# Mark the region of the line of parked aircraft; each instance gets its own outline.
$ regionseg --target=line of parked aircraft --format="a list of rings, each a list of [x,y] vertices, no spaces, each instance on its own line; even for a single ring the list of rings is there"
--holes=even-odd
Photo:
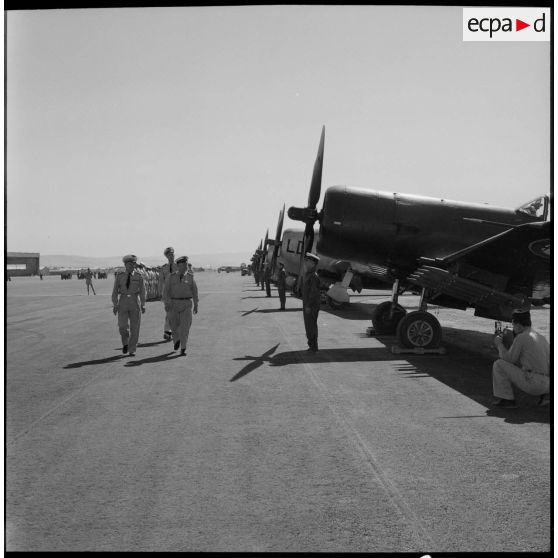
[[[439,321],[428,310],[428,304],[460,309],[474,308],[475,316],[510,322],[513,309],[550,303],[550,195],[542,195],[516,209],[381,191],[336,186],[326,189],[321,209],[316,208],[320,198],[325,134],[323,126],[306,208],[289,207],[288,218],[304,223],[304,228],[283,229],[285,205],[280,213],[275,238],[270,240],[267,233],[252,257],[252,265],[261,271],[266,263],[271,267],[273,277],[279,261],[284,264],[288,277],[288,285],[296,295],[300,290],[304,254],[310,250],[320,256],[318,271],[331,306],[339,306],[349,302],[348,288],[359,292],[364,288],[391,288],[391,300],[378,305],[373,312],[372,322],[376,335],[396,334],[401,345],[408,348],[435,349],[441,344],[442,330]],[[420,295],[419,310],[408,312],[397,300],[405,291]]]

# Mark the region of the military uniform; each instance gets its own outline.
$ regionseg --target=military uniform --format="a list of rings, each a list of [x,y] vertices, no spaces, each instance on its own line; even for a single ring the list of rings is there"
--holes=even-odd
[[[166,280],[176,269],[176,263],[172,263],[168,262],[162,266],[159,275],[159,295],[164,303],[164,289]],[[169,313],[165,311],[164,330],[164,334],[163,336],[165,340],[170,341],[172,334],[169,318]],[[169,247],[164,250],[164,255],[167,256],[171,253],[174,254],[174,249],[171,247]]]
[[[197,314],[198,302],[198,291],[196,283],[192,274],[185,272],[182,276],[180,271],[175,271],[166,278],[163,294],[163,300],[166,308],[168,308],[169,321],[172,332],[172,336],[175,346],[176,351],[180,345],[183,354],[185,354],[189,333],[192,321],[192,308]],[[185,259],[179,258],[176,262],[178,264]]]
[[[513,312],[512,319],[515,337],[510,348],[506,349],[502,339],[498,337],[494,339],[500,358],[493,363],[493,391],[495,396],[501,400],[495,406],[511,406],[515,405],[513,385],[531,395],[545,395],[550,393],[550,347],[548,341],[539,333],[532,328],[530,312],[518,310]],[[515,328],[516,324],[521,325],[521,330]]]
[[[315,353],[318,349],[318,329],[317,322],[320,306],[320,281],[318,275],[313,271],[304,275],[302,286],[303,314],[306,333],[308,342],[309,350]],[[308,252],[304,258],[318,262],[320,258]]]
[[[112,299],[114,310],[118,315],[118,325],[123,347],[123,353],[129,352],[132,357],[135,353],[138,341],[141,319],[141,313],[145,312],[145,287],[142,275],[138,271],[134,270],[130,272],[126,271],[120,271],[115,274],[115,280],[112,295]],[[136,256],[126,256],[123,258],[124,264],[128,261],[137,262]]]
[[[94,295],[96,295],[92,282],[92,278],[93,274],[89,269],[85,272],[85,279],[87,288],[88,296],[89,294],[89,288],[90,286],[93,291]]]
[[[277,273],[277,285],[278,293],[280,301],[280,305],[281,310],[285,310],[286,300],[286,279],[287,275],[284,267],[280,267],[279,271]]]
[[[267,297],[271,297],[271,267],[270,265],[266,263],[264,269],[264,279]]]

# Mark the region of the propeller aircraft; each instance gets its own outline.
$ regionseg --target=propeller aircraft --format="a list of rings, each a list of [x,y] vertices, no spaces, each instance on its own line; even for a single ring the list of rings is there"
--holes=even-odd
[[[303,254],[314,245],[314,225],[319,222],[317,248],[318,254],[366,266],[379,281],[392,286],[391,301],[380,304],[374,310],[372,321],[376,334],[396,334],[402,346],[409,348],[433,349],[439,346],[442,337],[441,324],[427,309],[428,304],[461,309],[474,308],[476,316],[511,322],[512,310],[547,303],[550,299],[550,198],[546,194],[514,210],[486,204],[461,202],[429,197],[338,186],[329,187],[325,193],[321,210],[316,207],[320,198],[325,132],[324,125],[313,172],[307,206],[303,208],[290,207],[288,211],[289,218],[305,223],[300,262],[301,267]],[[419,310],[408,313],[398,302],[398,297],[406,290],[420,295]]]

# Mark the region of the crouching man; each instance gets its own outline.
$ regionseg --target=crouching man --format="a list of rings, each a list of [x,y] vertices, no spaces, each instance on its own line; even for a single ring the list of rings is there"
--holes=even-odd
[[[544,406],[549,404],[549,390],[550,382],[549,373],[550,349],[548,341],[539,333],[531,327],[530,311],[513,311],[512,320],[513,331],[515,336],[509,351],[505,346],[501,335],[497,335],[494,340],[500,358],[493,363],[493,392],[496,399],[494,406],[500,408],[516,408],[516,403],[513,390],[513,385],[530,395],[540,395],[538,406]]]

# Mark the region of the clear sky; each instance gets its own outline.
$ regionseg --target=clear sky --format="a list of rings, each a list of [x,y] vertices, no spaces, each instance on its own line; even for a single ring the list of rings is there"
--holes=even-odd
[[[253,251],[268,228],[273,237],[281,205],[305,205],[322,125],[326,126],[322,194],[328,186],[344,185],[515,207],[550,190],[550,42],[462,42],[462,7],[374,6],[293,6],[264,6],[88,9],[7,11],[6,59],[7,79],[7,250],[100,256],[134,253],[141,257],[159,254],[169,244],[182,254]],[[285,217],[285,226],[301,226]]]

